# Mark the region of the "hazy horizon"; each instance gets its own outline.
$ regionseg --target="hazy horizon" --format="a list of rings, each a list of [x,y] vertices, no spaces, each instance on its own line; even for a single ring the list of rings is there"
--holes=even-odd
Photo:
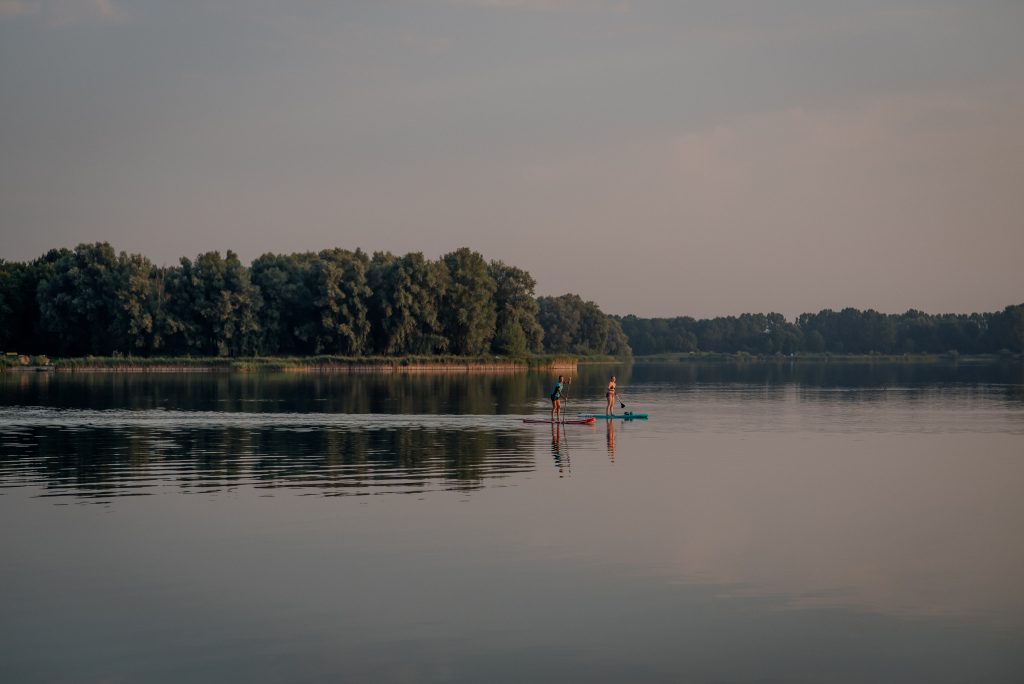
[[[246,264],[264,252],[286,253],[339,247],[439,255],[463,245],[532,272],[542,296],[575,292],[611,313],[695,317],[776,311],[788,316],[850,306],[895,314],[912,308],[934,313],[992,312],[1024,300],[1024,4],[1011,2],[894,1],[672,2],[665,0],[400,0],[388,3],[157,2],[153,0],[0,0],[0,258],[27,261],[52,248],[99,240],[166,264],[210,250],[235,250]]]

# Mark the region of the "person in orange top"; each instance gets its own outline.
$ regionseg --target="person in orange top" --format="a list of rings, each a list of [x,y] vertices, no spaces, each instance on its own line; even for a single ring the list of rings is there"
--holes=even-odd
[[[615,401],[616,385],[616,380],[615,376],[612,376],[608,384],[606,395],[607,406],[606,409],[606,415],[610,416],[613,415]]]

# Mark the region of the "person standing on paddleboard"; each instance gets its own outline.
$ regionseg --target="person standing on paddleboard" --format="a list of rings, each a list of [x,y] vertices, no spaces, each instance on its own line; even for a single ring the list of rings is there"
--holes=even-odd
[[[559,374],[558,380],[550,396],[552,402],[551,417],[552,421],[556,420],[556,415],[560,417],[561,415],[562,401],[562,395],[564,386],[563,381],[563,376]]]
[[[616,387],[616,376],[611,376],[606,393],[606,415],[609,416],[613,415],[614,410]]]

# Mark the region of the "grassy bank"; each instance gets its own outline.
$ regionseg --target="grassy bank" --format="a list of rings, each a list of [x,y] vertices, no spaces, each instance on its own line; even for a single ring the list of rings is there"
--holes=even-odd
[[[533,369],[575,369],[577,358],[563,355],[537,355],[518,359],[492,356],[406,356],[400,357],[368,356],[354,357],[321,355],[305,357],[138,357],[131,356],[56,358],[44,363],[21,364],[15,360],[4,360],[3,367],[7,370],[46,370],[77,372],[261,372],[267,371],[294,372],[512,372]]]
[[[609,355],[583,355],[576,357],[578,364],[609,364],[628,363],[631,359],[625,359]]]

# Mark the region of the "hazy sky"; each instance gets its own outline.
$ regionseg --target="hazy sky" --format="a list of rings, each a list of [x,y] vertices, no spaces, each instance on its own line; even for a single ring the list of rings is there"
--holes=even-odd
[[[1024,300],[1024,3],[1019,0],[376,0],[337,2],[306,0],[0,0],[0,258],[29,259],[52,247],[102,239],[165,264],[210,249],[234,249],[247,261],[263,253],[345,247],[438,255],[462,244],[531,270],[543,295],[574,291],[616,313],[709,315],[772,309],[790,315],[827,307],[944,311],[992,310]]]

